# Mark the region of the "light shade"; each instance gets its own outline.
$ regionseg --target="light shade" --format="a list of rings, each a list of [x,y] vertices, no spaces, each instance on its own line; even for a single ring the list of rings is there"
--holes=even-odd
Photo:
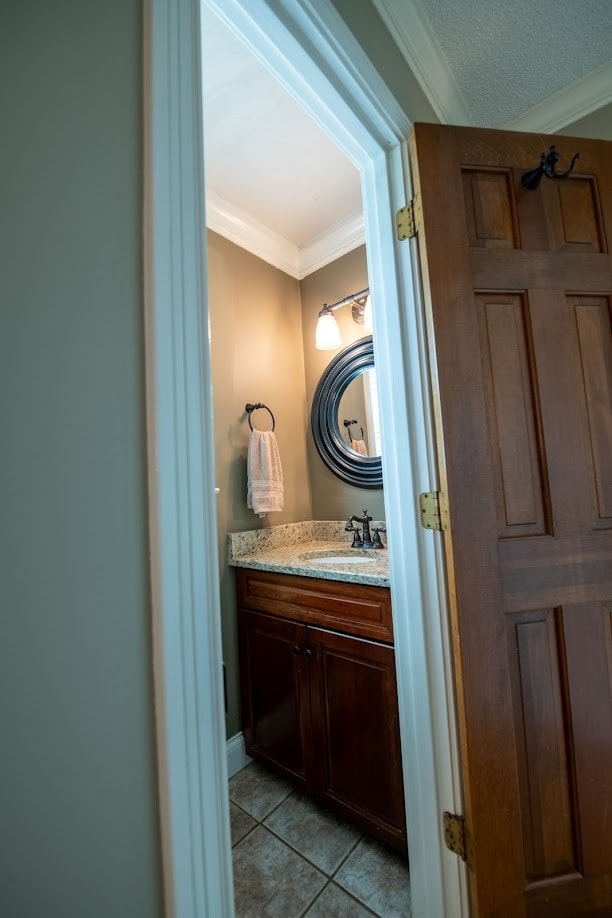
[[[324,307],[319,316],[316,328],[315,337],[315,348],[321,350],[330,350],[339,348],[341,345],[341,337],[338,325],[334,317],[327,307]]]
[[[364,306],[363,320],[364,328],[371,333],[373,330],[372,307],[371,302],[371,297],[368,293]]]

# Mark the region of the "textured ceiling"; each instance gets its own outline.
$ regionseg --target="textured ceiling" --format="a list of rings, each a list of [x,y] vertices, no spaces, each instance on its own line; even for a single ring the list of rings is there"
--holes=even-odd
[[[610,61],[612,42],[612,0],[476,0],[411,0],[418,2],[447,60],[460,92],[476,125],[499,126],[581,77]]]

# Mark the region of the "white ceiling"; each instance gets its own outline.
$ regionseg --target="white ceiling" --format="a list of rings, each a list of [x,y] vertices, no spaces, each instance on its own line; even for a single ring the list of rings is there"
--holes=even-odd
[[[205,141],[208,226],[294,276],[302,277],[364,241],[359,172],[248,49],[204,3]],[[442,122],[543,131],[557,131],[612,101],[612,0],[371,0]]]
[[[253,222],[250,248],[263,248],[267,242],[285,263],[280,266],[297,276],[304,275],[303,263],[313,251],[319,252],[322,234],[327,235],[331,227],[339,227],[332,245],[338,247],[338,236],[363,239],[362,201],[359,172],[339,149],[271,74],[213,12],[204,5],[204,113],[207,201],[210,225],[227,235],[227,230],[240,233],[242,223]],[[290,264],[292,248],[299,259],[296,267]],[[265,238],[266,230],[281,239]],[[314,254],[316,263],[312,269],[319,266],[320,258]]]

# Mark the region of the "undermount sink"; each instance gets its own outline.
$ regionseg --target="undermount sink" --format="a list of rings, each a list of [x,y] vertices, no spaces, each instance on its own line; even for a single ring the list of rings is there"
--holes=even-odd
[[[367,555],[359,551],[343,550],[334,551],[326,550],[306,552],[300,556],[301,559],[310,563],[331,565],[341,563],[349,563],[354,564],[369,563],[375,560],[375,555]]]

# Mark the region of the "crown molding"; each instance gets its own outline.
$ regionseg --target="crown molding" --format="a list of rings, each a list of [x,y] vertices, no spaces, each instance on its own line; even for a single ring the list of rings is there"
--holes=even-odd
[[[390,33],[441,122],[450,124],[467,125],[472,124],[472,119],[456,82],[448,65],[447,59],[417,3],[407,3],[403,0],[372,0],[373,4]]]
[[[339,222],[300,248],[259,222],[250,215],[211,191],[206,191],[206,224],[208,228],[292,277],[299,280],[354,249],[365,242],[364,217],[362,212],[358,212]]]
[[[251,216],[213,192],[207,189],[206,194],[206,224],[208,228],[218,233],[237,245],[291,276],[299,280],[299,250],[297,246],[259,222]]]
[[[602,66],[555,93],[525,112],[511,119],[503,125],[505,129],[520,131],[554,133],[608,104],[612,101],[612,62]]]
[[[308,275],[330,263],[365,243],[364,213],[360,211],[339,222],[299,249],[300,280]]]

